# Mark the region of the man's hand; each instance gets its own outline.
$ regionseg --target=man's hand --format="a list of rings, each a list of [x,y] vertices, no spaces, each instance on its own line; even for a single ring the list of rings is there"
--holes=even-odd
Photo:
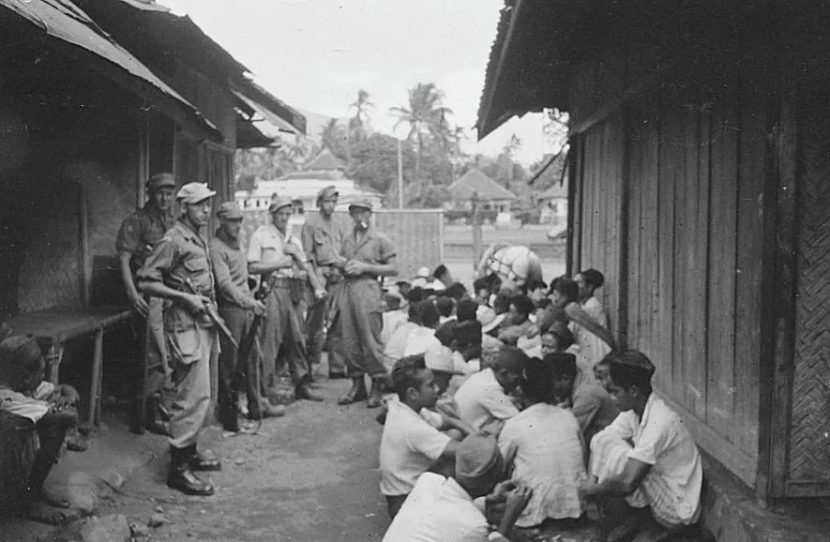
[[[514,481],[510,480],[505,480],[505,481],[498,483],[488,498],[492,497],[497,498],[506,498],[509,492],[515,490],[518,486]]]
[[[322,287],[318,287],[314,292],[315,299],[319,301],[325,299],[328,295],[328,293],[326,289]]]
[[[505,509],[505,515],[510,515],[511,517],[518,518],[528,503],[532,495],[532,491],[530,488],[523,486],[519,486],[507,494]]]
[[[581,481],[578,485],[577,490],[578,495],[581,500],[586,500],[593,496],[593,490],[596,486],[597,480],[596,476],[593,476],[586,480]]]
[[[79,395],[75,389],[70,386],[62,385],[58,391],[57,395],[54,399],[53,410],[58,411],[64,410],[75,406],[80,399]]]
[[[145,299],[140,294],[136,293],[130,296],[130,301],[132,306],[135,311],[143,317],[147,318],[149,311],[149,305]]]
[[[297,246],[292,243],[286,243],[283,248],[284,255],[285,254],[294,257],[295,257],[300,254],[299,253]]]
[[[199,316],[205,312],[205,303],[210,301],[209,299],[203,296],[194,294],[186,294],[184,299],[187,310],[194,316]]]
[[[349,260],[345,265],[344,271],[347,275],[354,276],[362,275],[365,271],[366,267],[364,263],[356,260]]]
[[[258,300],[254,300],[253,309],[254,314],[258,316],[263,316],[267,313],[267,308],[263,302]]]

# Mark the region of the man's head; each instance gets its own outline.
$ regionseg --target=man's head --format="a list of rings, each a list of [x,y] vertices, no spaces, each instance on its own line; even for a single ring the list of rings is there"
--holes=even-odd
[[[438,392],[432,371],[426,367],[424,355],[405,356],[395,363],[391,375],[393,387],[400,400],[418,412],[423,408],[433,408],[438,398]]]
[[[402,300],[399,295],[391,293],[384,294],[384,299],[387,309],[391,311],[395,311],[400,309],[401,304]]]
[[[423,288],[416,286],[410,289],[407,295],[408,302],[412,304],[421,302],[425,299],[424,292]]]
[[[180,189],[177,195],[177,199],[180,205],[182,214],[189,223],[194,227],[198,229],[207,224],[210,215],[211,207],[211,198],[217,193],[209,189],[206,183],[201,183],[193,182],[185,185]]]
[[[451,316],[454,308],[454,304],[452,299],[446,296],[442,295],[436,299],[435,304],[440,316],[446,318]]]
[[[570,303],[578,300],[579,286],[569,277],[563,276],[556,279],[552,284],[550,297],[552,304],[558,307],[564,307]]]
[[[146,184],[149,201],[162,212],[170,212],[174,203],[177,185],[174,177],[172,173],[156,173],[150,177]]]
[[[327,218],[331,217],[336,207],[339,193],[333,184],[322,189],[318,194],[317,199],[317,203],[320,214]]]
[[[459,300],[456,311],[458,322],[472,321],[476,320],[476,316],[478,305],[474,300],[468,298]]]
[[[594,293],[594,291],[602,286],[604,282],[604,275],[598,270],[592,268],[580,272],[574,277],[574,281],[577,283],[579,291],[579,300],[584,301],[590,298]]]
[[[243,213],[234,202],[223,202],[220,206],[216,214],[220,221],[220,226],[223,232],[232,240],[238,240],[242,226],[243,218]]]
[[[396,283],[399,292],[403,298],[408,300],[408,295],[412,288],[412,284],[407,281],[399,281]]]
[[[543,355],[551,353],[564,352],[574,343],[573,335],[566,325],[560,322],[554,322],[548,330],[544,332],[541,338],[541,346]]]
[[[522,390],[525,397],[532,403],[544,402],[549,400],[553,390],[553,382],[550,367],[541,359],[534,357],[528,359],[523,375]]]
[[[528,357],[523,351],[518,348],[511,346],[502,346],[499,350],[496,356],[494,365],[492,368],[496,379],[505,392],[509,393],[515,389],[521,382]]]
[[[459,445],[456,454],[455,479],[468,493],[473,499],[490,494],[504,476],[504,462],[499,450],[496,438],[491,436],[480,434],[474,434],[466,437]]]
[[[408,321],[421,326],[421,309],[420,304],[424,302],[419,301],[417,302],[410,302],[408,309]]]
[[[269,214],[270,212],[272,222],[277,229],[281,232],[285,232],[290,218],[294,209],[290,200],[282,198],[277,198],[269,205]]]
[[[640,414],[652,392],[651,379],[654,373],[654,366],[648,358],[640,352],[635,350],[624,350],[617,352],[613,352],[606,357],[610,363],[608,390],[617,402],[620,411],[634,410]]]
[[[488,282],[486,278],[479,278],[474,281],[473,286],[474,293],[477,301],[482,304],[486,305],[489,304],[490,292]]]
[[[440,317],[438,310],[433,302],[429,300],[421,302],[419,305],[420,309],[420,322],[423,327],[436,329],[439,323]]]
[[[493,309],[496,314],[501,314],[509,312],[511,303],[513,297],[506,292],[500,292],[496,297],[493,303]]]
[[[516,325],[526,322],[534,309],[533,303],[529,297],[524,295],[518,295],[511,300],[509,312],[512,323]]]
[[[456,282],[449,285],[445,290],[444,294],[458,302],[463,299],[468,297],[468,294],[466,288],[461,282]]]
[[[544,356],[544,362],[551,372],[553,394],[560,401],[570,399],[573,393],[573,388],[577,372],[576,359],[574,355],[569,353],[552,353]]]
[[[451,274],[448,269],[444,264],[440,264],[434,271],[433,275],[435,279],[442,282],[445,286],[449,286],[453,283],[453,279]]]
[[[608,391],[610,378],[610,367],[611,363],[610,359],[607,357],[601,360],[594,366],[593,371],[594,376],[599,385]]]
[[[425,366],[432,371],[437,389],[438,395],[443,394],[449,386],[450,379],[454,376],[462,374],[455,370],[454,365],[452,350],[443,344],[431,344],[424,353]]]
[[[46,365],[40,349],[33,336],[11,335],[0,343],[0,381],[6,384],[14,390],[20,393],[32,393],[44,379]]]
[[[360,229],[364,229],[368,228],[372,211],[372,207],[368,200],[363,198],[357,199],[349,205],[349,213],[356,226]]]
[[[531,300],[535,306],[540,306],[544,301],[547,296],[547,284],[542,281],[531,280],[525,284],[526,294]]]

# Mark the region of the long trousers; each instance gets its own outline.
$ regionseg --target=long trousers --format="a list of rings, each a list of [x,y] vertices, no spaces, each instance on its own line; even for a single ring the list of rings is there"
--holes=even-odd
[[[336,305],[341,283],[327,283],[328,298],[323,301],[311,300],[306,319],[306,327],[308,351],[307,359],[310,365],[319,364],[324,343],[327,338],[329,342],[328,361],[330,373],[342,373],[346,372],[339,321],[336,317],[330,322],[327,337],[322,331],[333,305]]]
[[[262,396],[263,389],[260,382],[259,389],[257,379],[257,365],[261,363],[261,356],[258,337],[254,339],[248,358],[240,361],[238,348],[220,335],[221,351],[219,357],[218,402],[220,417],[224,420],[235,414],[240,390],[245,392],[249,411],[255,413],[268,403]],[[225,322],[237,344],[241,345],[243,340],[250,332],[253,323],[254,315],[252,311],[231,305],[219,307],[219,314]]]
[[[348,376],[357,377],[367,374],[372,377],[388,375],[383,362],[383,347],[381,339],[382,321],[380,286],[376,280],[369,278],[346,278],[339,296],[339,318],[345,350]]]
[[[167,330],[166,334],[170,357],[173,367],[173,379],[176,389],[175,397],[170,409],[170,446],[176,448],[183,448],[197,444],[199,434],[207,419],[210,409],[211,394],[210,375],[211,362],[218,355],[219,349],[218,332],[213,328],[196,328],[178,331]]]
[[[305,355],[303,327],[297,308],[292,301],[289,288],[285,287],[275,287],[266,300],[267,311],[260,330],[260,335],[262,354],[262,381],[266,387],[272,387],[276,384],[280,362],[287,364],[293,383],[298,384],[308,376],[309,370]]]

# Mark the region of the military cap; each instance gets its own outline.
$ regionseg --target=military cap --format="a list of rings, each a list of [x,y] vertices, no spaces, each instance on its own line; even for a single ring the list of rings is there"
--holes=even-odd
[[[216,214],[218,218],[225,220],[239,220],[243,219],[243,214],[236,203],[231,201],[228,201],[221,204]]]
[[[180,189],[177,195],[177,199],[188,204],[195,204],[200,202],[215,195],[216,191],[211,190],[206,183],[191,182],[185,185]]]
[[[274,213],[283,208],[287,206],[291,206],[292,204],[291,200],[284,198],[277,197],[272,199],[272,202],[269,207],[269,213]]]
[[[320,190],[317,196],[316,202],[317,200],[318,204],[321,200],[334,197],[336,198],[339,194],[336,187],[333,185],[329,185]]]
[[[175,178],[172,173],[161,172],[152,175],[147,182],[148,189],[155,190],[164,187],[168,187],[175,188],[177,185]]]
[[[373,207],[367,198],[359,197],[354,200],[349,206],[350,213],[353,209],[363,209],[371,211]]]

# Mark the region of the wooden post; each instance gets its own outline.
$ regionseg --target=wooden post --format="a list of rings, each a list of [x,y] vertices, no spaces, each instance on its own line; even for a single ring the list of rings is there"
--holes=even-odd
[[[472,216],[473,258],[473,267],[476,269],[482,254],[482,221],[479,197],[477,192],[474,192],[471,198]]]
[[[90,302],[90,280],[91,276],[90,263],[90,255],[88,225],[89,222],[87,197],[84,180],[78,181],[79,201],[79,244],[80,248],[79,261],[79,279],[80,301],[82,306],[88,306]]]

